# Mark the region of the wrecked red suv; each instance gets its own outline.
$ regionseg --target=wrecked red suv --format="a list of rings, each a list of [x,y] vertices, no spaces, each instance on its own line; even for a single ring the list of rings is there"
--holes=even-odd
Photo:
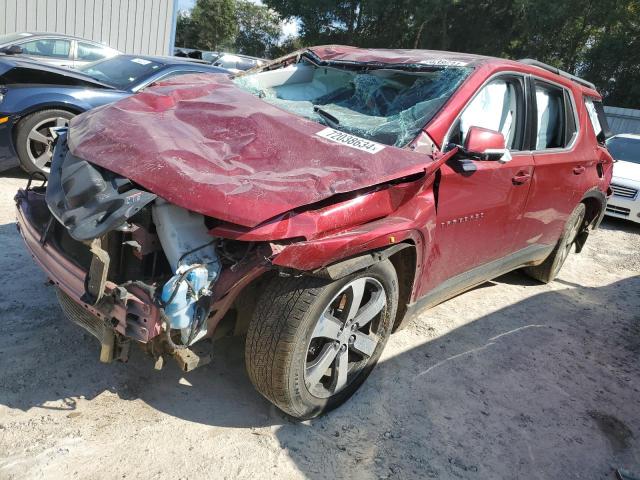
[[[372,370],[391,333],[402,326],[418,308],[432,306],[485,281],[518,268],[544,283],[555,278],[573,244],[578,252],[603,215],[613,162],[604,146],[607,128],[598,91],[590,83],[535,61],[515,61],[434,51],[370,50],[328,45],[307,49],[238,76],[175,78],[131,97],[76,117],[66,133],[60,131],[47,187],[30,187],[17,193],[18,225],[30,251],[52,281],[66,315],[101,340],[101,361],[126,360],[133,342],[154,358],[158,368],[172,356],[186,372],[209,361],[210,340],[229,334],[246,334],[246,367],[256,390],[293,417],[310,418],[341,404],[355,392]]]

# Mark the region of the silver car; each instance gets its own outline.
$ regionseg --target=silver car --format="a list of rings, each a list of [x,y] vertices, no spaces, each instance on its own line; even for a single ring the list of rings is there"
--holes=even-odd
[[[23,54],[44,63],[59,66],[77,68],[96,61],[112,57],[121,53],[110,47],[89,40],[56,33],[33,33],[25,32],[0,35],[0,52],[7,54]]]

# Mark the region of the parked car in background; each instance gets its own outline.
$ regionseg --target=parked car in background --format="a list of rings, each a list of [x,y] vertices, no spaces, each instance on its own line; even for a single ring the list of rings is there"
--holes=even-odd
[[[578,253],[604,214],[613,161],[604,145],[606,128],[596,131],[594,121],[606,122],[599,93],[586,81],[541,63],[435,51],[361,49],[334,45],[300,50],[265,68],[241,74],[172,82],[81,115],[57,139],[48,186],[21,190],[16,197],[19,230],[29,250],[52,281],[65,314],[101,341],[101,361],[128,360],[130,345],[137,344],[154,359],[157,369],[172,356],[185,372],[204,364],[211,358],[200,341],[246,331],[245,361],[249,377],[258,391],[287,414],[309,419],[342,404],[360,387],[375,366],[392,331],[402,327],[419,309],[432,306],[499,275],[520,268],[542,283],[554,280],[574,245]]]
[[[613,194],[608,202],[606,212],[610,216],[627,219],[639,223],[640,222],[640,135],[634,134],[619,134],[608,139],[606,143],[609,151],[616,162],[614,166],[611,187]]]
[[[200,59],[208,63],[212,63],[220,56],[220,52],[202,50],[186,48],[176,48],[174,51],[174,56],[181,57],[185,57],[189,58]]]
[[[78,68],[89,63],[113,57],[121,53],[117,50],[99,43],[77,37],[54,33],[33,33],[25,32],[0,35],[0,53],[15,55],[27,55],[31,58],[47,64],[66,67]]]
[[[221,53],[213,62],[213,66],[218,66],[226,69],[234,73],[251,69],[258,66],[264,66],[269,60],[244,55],[225,53]]]
[[[52,152],[51,148],[52,136],[50,128],[67,125],[74,116],[92,108],[112,102],[133,94],[156,82],[175,76],[191,73],[227,73],[226,70],[203,63],[180,58],[122,55],[89,64],[77,70],[66,69],[44,64],[19,56],[0,56],[0,171],[20,165],[25,171],[48,173]]]
[[[176,48],[173,55],[180,57],[188,57],[201,59],[219,67],[224,68],[233,73],[237,73],[241,71],[245,71],[255,67],[264,65],[270,60],[245,55],[220,52],[208,51],[186,48]]]

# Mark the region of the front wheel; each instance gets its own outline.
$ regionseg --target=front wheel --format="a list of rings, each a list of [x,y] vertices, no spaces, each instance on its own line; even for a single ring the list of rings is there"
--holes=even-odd
[[[310,277],[273,278],[258,300],[247,334],[245,357],[249,377],[258,391],[283,411],[294,417],[302,419],[313,418],[342,404],[361,386],[376,364],[391,332],[398,305],[398,281],[392,262],[385,260],[364,271],[352,274],[343,279],[333,282]]]

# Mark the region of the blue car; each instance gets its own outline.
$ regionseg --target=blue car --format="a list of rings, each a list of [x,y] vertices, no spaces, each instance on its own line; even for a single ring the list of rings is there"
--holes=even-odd
[[[229,73],[224,69],[182,58],[121,55],[90,64],[77,70],[73,70],[41,64],[29,59],[0,55],[0,172],[19,165],[28,173],[39,172],[48,174],[52,152],[51,148],[52,140],[51,127],[66,126],[72,117],[89,109],[112,102],[133,94],[161,80],[178,75],[192,73]]]

